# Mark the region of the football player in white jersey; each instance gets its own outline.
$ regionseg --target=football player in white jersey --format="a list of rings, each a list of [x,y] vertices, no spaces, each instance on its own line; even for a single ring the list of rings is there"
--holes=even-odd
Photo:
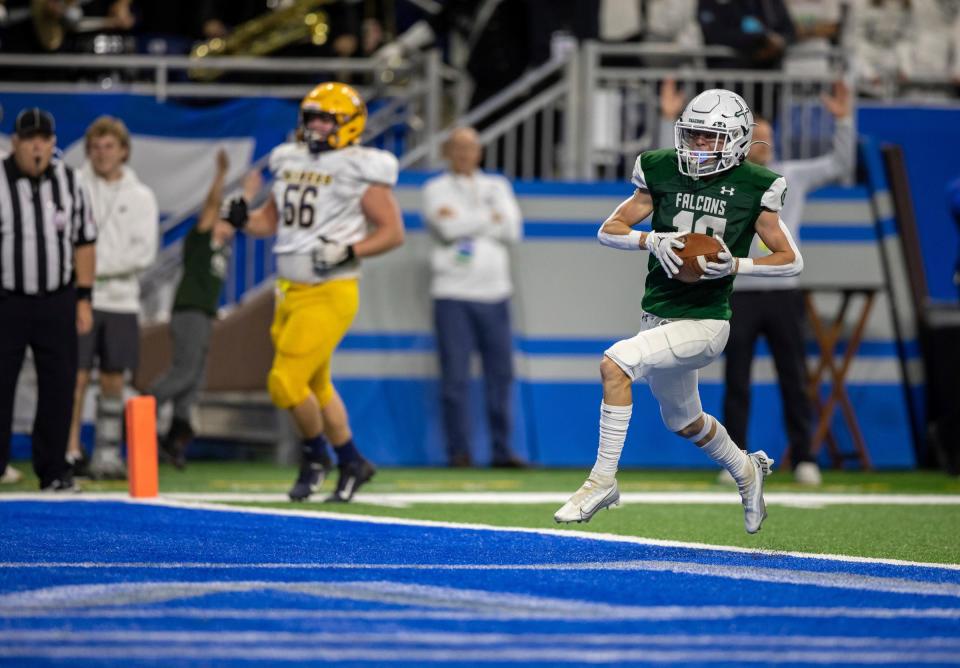
[[[317,490],[332,467],[326,443],[333,445],[340,473],[336,490],[326,501],[349,502],[358,488],[372,477],[376,468],[360,454],[354,443],[345,406],[331,381],[330,364],[333,353],[358,312],[360,260],[387,252],[403,243],[404,233],[400,210],[392,191],[398,176],[398,161],[391,153],[358,145],[367,116],[365,104],[353,88],[341,83],[322,83],[302,100],[296,141],[278,146],[270,155],[269,168],[274,178],[270,199],[252,212],[242,197],[225,202],[223,217],[236,227],[253,236],[278,236],[274,248],[277,264],[276,308],[271,333],[276,353],[268,378],[268,390],[274,405],[290,410],[302,436],[303,458],[298,478],[288,494],[292,501],[303,501]]]

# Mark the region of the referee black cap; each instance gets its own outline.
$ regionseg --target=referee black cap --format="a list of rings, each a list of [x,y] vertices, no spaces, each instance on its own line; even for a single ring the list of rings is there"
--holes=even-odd
[[[37,107],[22,110],[17,117],[15,123],[15,132],[18,137],[23,138],[27,138],[38,135],[51,136],[55,133],[55,125],[53,116],[48,112]]]

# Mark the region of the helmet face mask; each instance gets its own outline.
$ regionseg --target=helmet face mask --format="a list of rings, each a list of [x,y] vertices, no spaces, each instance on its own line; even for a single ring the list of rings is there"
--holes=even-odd
[[[688,103],[675,125],[675,143],[679,169],[682,173],[695,179],[723,172],[739,165],[745,158],[751,142],[754,122],[752,112],[740,96],[727,90],[713,89],[703,92]]]
[[[366,107],[363,101],[353,88],[345,84],[331,82],[319,85],[304,98],[300,106],[298,129],[298,139],[306,143],[311,153],[340,149],[359,142],[365,125],[367,114]],[[333,124],[331,129],[325,133],[309,127],[317,119]]]

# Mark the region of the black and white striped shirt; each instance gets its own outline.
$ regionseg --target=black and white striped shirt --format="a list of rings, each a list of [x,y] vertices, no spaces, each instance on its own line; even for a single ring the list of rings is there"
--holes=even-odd
[[[74,247],[95,242],[97,232],[92,214],[89,197],[73,169],[56,160],[36,179],[21,173],[12,154],[2,161],[0,172],[0,289],[16,294],[41,295],[57,291],[72,284],[74,279]]]

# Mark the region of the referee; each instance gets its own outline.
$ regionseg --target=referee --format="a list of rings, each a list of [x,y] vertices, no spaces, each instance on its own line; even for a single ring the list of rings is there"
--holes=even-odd
[[[52,159],[56,140],[52,115],[36,107],[22,111],[16,119],[11,155],[2,161],[0,172],[0,475],[6,468],[9,459],[13,408],[17,382],[27,346],[31,347],[38,377],[38,400],[32,435],[33,465],[43,491],[71,491],[76,488],[66,469],[65,453],[69,432],[78,354],[77,334],[88,332],[92,324],[91,290],[94,278],[96,229],[91,213],[88,196],[83,191],[73,169]]]

